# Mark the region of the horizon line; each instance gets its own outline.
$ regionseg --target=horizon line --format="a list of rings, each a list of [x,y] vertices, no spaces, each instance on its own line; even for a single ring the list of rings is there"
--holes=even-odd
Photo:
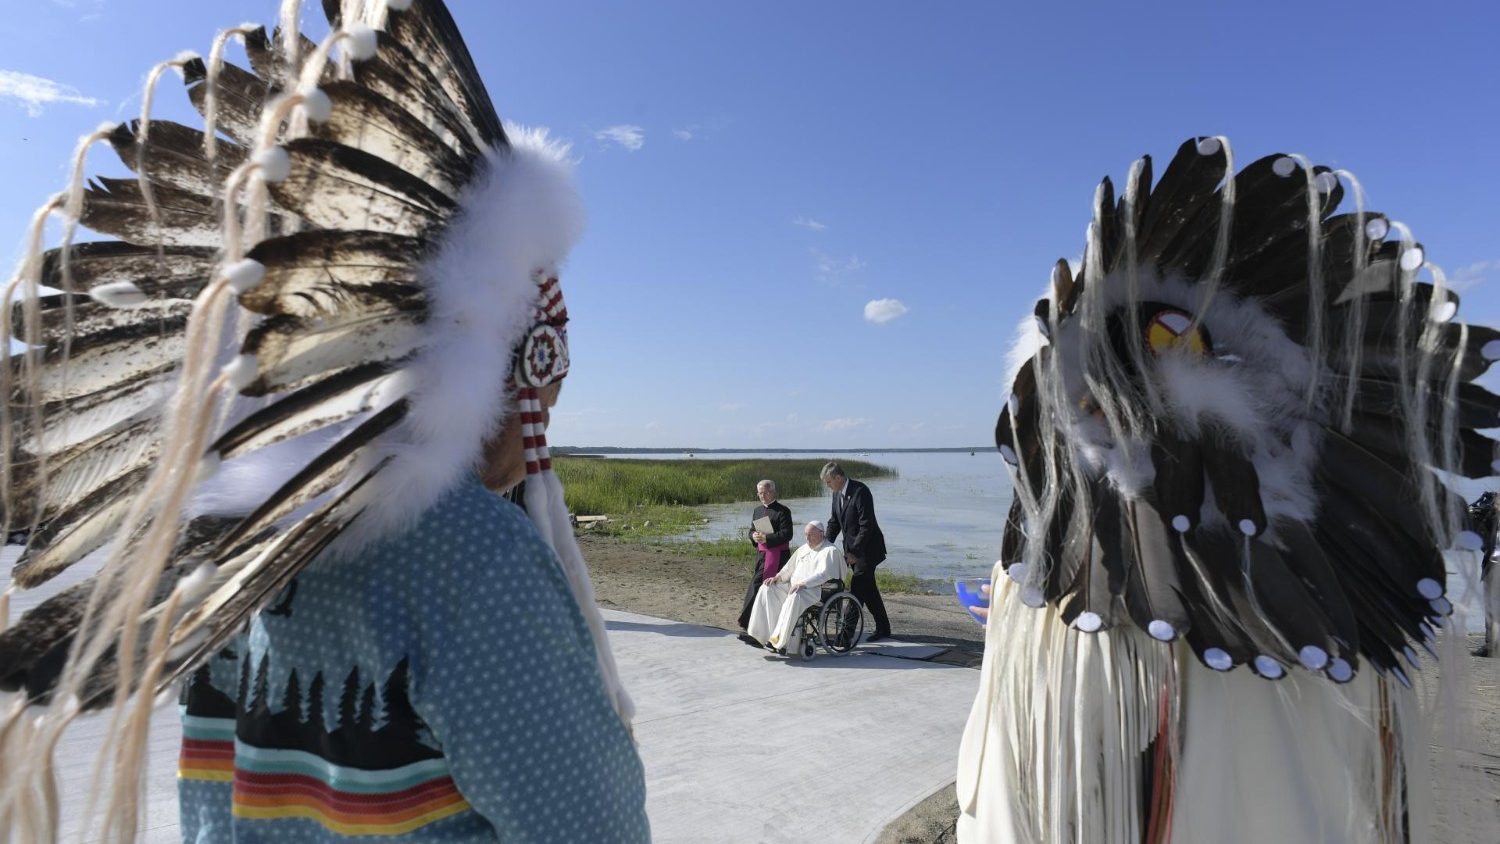
[[[606,451],[625,452],[740,453],[766,453],[789,452],[822,453],[857,453],[939,451],[997,451],[996,446],[927,446],[848,448],[750,447],[712,447],[708,448],[686,447],[581,446],[559,445],[550,447],[550,451]]]

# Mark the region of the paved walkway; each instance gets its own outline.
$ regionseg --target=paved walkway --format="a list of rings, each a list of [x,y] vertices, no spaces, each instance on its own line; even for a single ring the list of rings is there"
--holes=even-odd
[[[636,732],[648,778],[648,808],[655,842],[860,842],[873,839],[887,823],[954,778],[958,741],[977,687],[979,672],[951,666],[861,653],[839,658],[822,655],[807,663],[758,653],[726,631],[609,611],[614,648],[638,708]]]
[[[953,779],[957,745],[978,682],[978,671],[860,652],[839,659],[821,654],[810,662],[773,657],[748,646],[726,631],[608,610],[616,657],[637,705],[636,734],[647,773],[648,807],[655,842],[859,842],[872,840],[888,822]],[[166,707],[153,718],[146,820],[148,843],[177,841],[174,767],[179,735],[175,707]],[[68,734],[60,751],[66,842],[75,840],[103,718],[83,718]],[[0,556],[0,589],[4,589],[14,548]],[[32,596],[18,594],[13,618],[36,601]]]

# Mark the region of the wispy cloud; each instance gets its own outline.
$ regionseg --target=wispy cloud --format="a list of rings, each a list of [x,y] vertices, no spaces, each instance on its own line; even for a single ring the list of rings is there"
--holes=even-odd
[[[857,418],[848,417],[836,419],[828,420],[823,423],[822,429],[827,432],[849,430],[865,426],[869,421],[864,418]]]
[[[103,104],[101,100],[83,95],[75,88],[44,78],[16,71],[0,69],[0,98],[16,99],[31,117],[39,117],[47,104],[64,103],[93,107]]]
[[[68,10],[81,12],[78,20],[82,23],[91,22],[103,18],[102,10],[106,0],[50,0],[52,5]]]
[[[723,403],[719,405],[719,410],[723,412],[730,413],[736,412],[742,410],[745,406],[741,403]]]
[[[1479,285],[1490,279],[1500,277],[1500,259],[1476,262],[1457,269],[1448,276],[1447,283],[1453,289],[1461,292]]]
[[[904,315],[909,312],[909,308],[900,301],[892,298],[886,298],[869,301],[864,308],[864,318],[869,322],[876,324],[885,324]]]
[[[816,248],[810,250],[814,260],[816,275],[823,282],[836,285],[843,283],[866,266],[865,262],[856,255],[852,255],[846,258],[835,258]]]
[[[793,225],[819,232],[825,231],[827,228],[826,224],[815,219],[799,216],[792,221]]]
[[[686,142],[691,141],[695,138],[697,126],[683,128],[673,128],[672,133],[673,137],[680,141]]]
[[[616,144],[632,152],[639,150],[643,147],[645,133],[643,127],[632,124],[621,124],[608,127],[595,133],[595,138],[603,142]]]

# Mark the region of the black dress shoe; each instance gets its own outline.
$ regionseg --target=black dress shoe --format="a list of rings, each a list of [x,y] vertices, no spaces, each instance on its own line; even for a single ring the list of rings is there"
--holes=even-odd
[[[737,637],[741,641],[755,647],[762,647],[761,643],[753,637],[746,633],[741,632]]]
[[[866,642],[873,643],[881,641],[892,637],[891,631],[878,631],[865,639]]]

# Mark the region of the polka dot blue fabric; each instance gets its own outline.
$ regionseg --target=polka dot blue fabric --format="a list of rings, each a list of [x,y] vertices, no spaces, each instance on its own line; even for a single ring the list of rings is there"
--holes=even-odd
[[[470,478],[442,498],[412,529],[354,556],[317,559],[252,623],[248,633],[196,675],[184,693],[184,746],[179,778],[182,839],[189,842],[270,842],[302,844],[374,837],[395,842],[648,842],[643,771],[634,744],[608,700],[590,635],[556,559],[522,511]]]

